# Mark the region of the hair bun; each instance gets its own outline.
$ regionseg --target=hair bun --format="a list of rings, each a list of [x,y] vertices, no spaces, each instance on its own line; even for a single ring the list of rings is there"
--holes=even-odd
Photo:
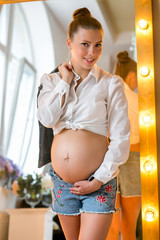
[[[131,60],[129,56],[127,51],[123,51],[125,52],[121,52],[117,54],[117,58],[120,63],[125,63],[126,61],[126,63],[130,61]]]
[[[73,19],[78,18],[84,16],[86,16],[91,17],[91,13],[90,12],[87,8],[83,7],[85,8],[80,8],[74,11],[73,15]]]

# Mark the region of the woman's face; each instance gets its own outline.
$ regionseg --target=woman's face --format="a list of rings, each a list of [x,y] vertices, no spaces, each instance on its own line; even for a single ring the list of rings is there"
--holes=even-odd
[[[78,31],[74,34],[73,39],[68,39],[67,42],[68,45],[71,50],[72,57],[71,59],[71,63],[75,71],[79,74],[83,71],[85,71],[89,72],[90,70],[93,66],[98,60],[99,59],[102,52],[102,46],[103,34],[102,30],[98,30],[86,29],[80,27]]]

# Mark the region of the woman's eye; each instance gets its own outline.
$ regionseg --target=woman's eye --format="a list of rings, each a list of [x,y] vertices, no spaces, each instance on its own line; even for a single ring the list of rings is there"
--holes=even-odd
[[[89,46],[88,43],[82,43],[83,46]]]
[[[101,47],[103,45],[101,44],[96,44],[96,47]]]

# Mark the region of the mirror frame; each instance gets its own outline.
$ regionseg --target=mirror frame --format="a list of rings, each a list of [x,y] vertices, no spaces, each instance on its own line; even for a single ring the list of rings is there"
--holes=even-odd
[[[153,24],[153,11],[152,9],[153,5],[153,0],[141,0],[135,0],[135,22],[136,30],[137,52],[137,62],[138,84],[139,112],[140,141],[140,155],[141,177],[142,220],[143,239],[147,240],[152,239],[159,239],[159,208],[158,185],[158,165],[157,152],[156,111],[155,81],[155,77],[154,52]],[[141,26],[140,21],[145,19],[147,26],[145,29]],[[142,71],[143,67],[147,68],[149,71],[147,75],[143,75]],[[146,168],[146,164],[149,164],[150,171]],[[147,115],[149,122],[147,122],[144,120]],[[157,5],[159,0],[154,0],[157,1]]]

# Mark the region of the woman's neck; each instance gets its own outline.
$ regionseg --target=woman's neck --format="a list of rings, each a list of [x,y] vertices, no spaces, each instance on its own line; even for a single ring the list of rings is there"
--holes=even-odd
[[[71,63],[72,67],[76,74],[78,74],[81,78],[81,80],[85,79],[88,75],[90,71],[90,69],[85,69],[78,66],[75,66],[75,64],[72,64],[72,61]]]

